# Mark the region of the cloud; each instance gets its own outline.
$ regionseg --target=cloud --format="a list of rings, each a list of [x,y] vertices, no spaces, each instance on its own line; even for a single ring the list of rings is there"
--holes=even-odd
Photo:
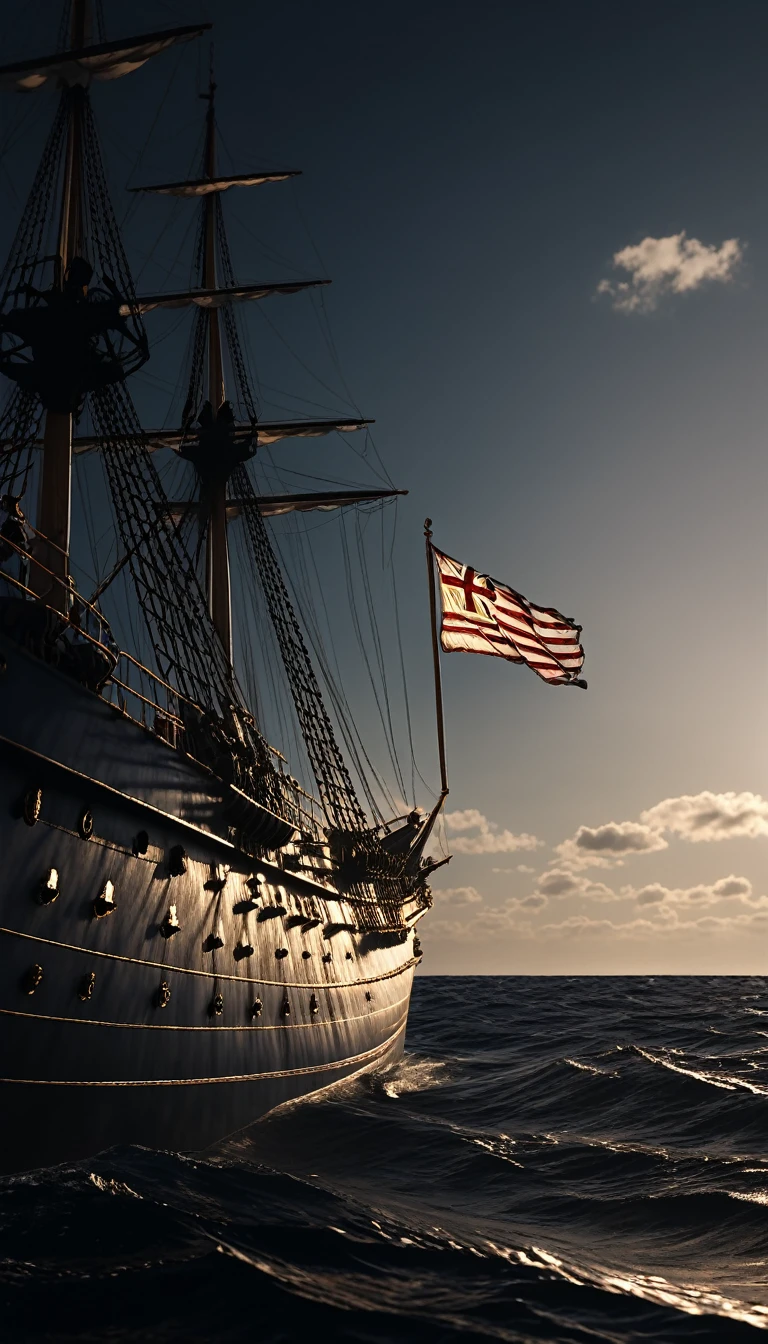
[[[738,901],[755,909],[768,907],[768,897],[754,897],[752,884],[748,878],[732,874],[709,884],[700,884],[687,888],[669,888],[656,881],[637,888],[627,884],[617,891],[602,882],[595,882],[577,869],[552,869],[540,876],[534,895],[549,898],[576,898],[601,902],[614,902],[634,899],[640,907],[658,907],[663,904],[672,905],[709,906],[725,900]],[[512,906],[513,902],[508,900],[507,905]]]
[[[578,896],[584,899],[600,901],[613,901],[619,898],[614,890],[603,883],[592,880],[583,875],[579,875],[577,879],[577,886],[569,891],[563,890],[558,893],[563,896],[571,895]],[[547,890],[540,881],[537,887],[541,890]]]
[[[505,907],[481,911],[470,921],[431,921],[426,931],[439,938],[460,943],[481,943],[507,936],[519,941],[548,941],[598,938],[608,940],[652,940],[657,943],[659,939],[705,937],[757,930],[762,934],[768,920],[768,908],[720,916],[708,914],[692,919],[681,919],[676,909],[663,906],[645,909],[641,916],[622,922],[577,913],[559,921],[535,925],[528,919],[517,919],[515,909]]]
[[[625,859],[635,854],[655,852],[669,848],[665,832],[695,844],[724,840],[768,837],[768,801],[758,794],[747,792],[704,793],[668,798],[641,813],[638,821],[609,822],[597,827],[581,826],[574,835],[556,847],[559,862],[572,874],[580,869],[591,867],[621,866]]]
[[[753,895],[752,884],[749,879],[732,874],[711,884],[699,884],[690,888],[668,888],[659,883],[649,884],[636,890],[630,887],[623,888],[621,896],[634,898],[641,907],[657,906],[664,902],[671,905],[708,906],[727,900],[736,901],[756,909],[768,908],[767,897]]]
[[[615,823],[611,822],[596,828],[580,827],[574,839],[575,848],[591,852],[617,854],[655,850],[666,846],[666,842],[646,826],[630,822]]]
[[[768,898],[754,896],[750,879],[732,874],[709,884],[700,884],[687,888],[669,888],[658,882],[649,883],[639,888],[628,885],[617,891],[600,882],[591,881],[583,872],[563,869],[553,869],[541,875],[537,884],[537,894],[560,898],[578,897],[582,899],[609,902],[634,899],[641,907],[659,906],[663,903],[682,905],[711,905],[724,900],[736,900],[756,908],[768,905]]]
[[[655,881],[640,887],[625,885],[617,891],[581,872],[558,867],[540,875],[536,890],[524,897],[509,897],[501,906],[486,906],[474,887],[453,888],[435,892],[438,901],[457,907],[455,919],[431,919],[429,928],[436,938],[457,942],[477,943],[514,938],[521,941],[592,939],[636,940],[733,934],[753,929],[761,934],[768,922],[768,896],[755,894],[750,879],[732,873],[708,883],[702,883],[686,888],[672,888]],[[544,923],[536,920],[553,900],[576,898],[604,902],[636,901],[637,913],[624,921],[578,913]],[[709,908],[721,906],[715,915]]]
[[[452,888],[433,890],[434,900],[449,902],[453,904],[475,904],[482,901],[482,895],[472,886],[465,886]]]
[[[539,890],[553,896],[562,896],[575,894],[581,889],[582,880],[569,871],[555,869],[543,874],[540,878],[538,884]]]
[[[491,822],[475,808],[447,813],[445,819],[448,830],[455,832],[476,832],[470,835],[461,834],[451,840],[451,846],[454,852],[469,854],[496,853],[510,853],[519,850],[531,850],[539,848],[543,842],[531,835],[524,833],[516,835],[507,830],[499,831],[495,823]]]
[[[667,842],[657,829],[648,824],[626,821],[622,822],[610,822],[596,828],[581,825],[574,836],[557,847],[560,859],[572,867],[605,866],[622,862],[625,857],[630,854],[662,850],[667,848]]]
[[[681,294],[691,292],[709,281],[731,282],[744,253],[744,245],[736,238],[726,240],[719,245],[704,243],[681,232],[664,238],[645,237],[640,243],[625,247],[613,254],[612,265],[616,271],[625,273],[626,278],[601,280],[596,294],[609,296],[614,310],[626,313],[649,313],[656,309],[664,294]]]
[[[505,903],[508,910],[525,910],[530,912],[534,912],[544,908],[548,905],[548,899],[547,895],[541,892],[536,892],[524,898],[511,898]]]
[[[595,882],[582,873],[564,869],[555,868],[541,875],[537,882],[537,892],[548,896],[562,898],[576,896],[587,899],[602,901],[613,901],[621,898],[616,892],[601,882]]]
[[[563,937],[576,937],[610,935],[627,936],[631,932],[636,936],[639,931],[650,934],[656,933],[656,926],[645,920],[635,920],[628,924],[617,924],[607,919],[593,919],[585,915],[573,915],[559,922],[542,925],[535,932],[536,937],[544,939]]]
[[[740,838],[755,838],[768,836],[768,801],[751,792],[729,792],[721,793],[703,792],[697,795],[687,795],[667,799],[641,814],[641,822],[659,831],[668,830],[693,843]]]
[[[560,922],[542,925],[535,929],[529,926],[529,936],[539,939],[549,939],[567,937],[606,937],[622,939],[658,938],[661,932],[665,937],[725,934],[763,922],[765,915],[748,913],[721,917],[708,915],[694,920],[681,920],[671,911],[660,919],[638,918],[621,923],[605,919],[592,919],[584,915],[574,915]]]
[[[616,894],[613,890],[601,882],[590,881],[585,883],[580,893],[583,898],[598,901],[611,901],[617,899]]]
[[[735,896],[748,897],[752,894],[752,883],[747,879],[731,875],[715,883],[712,889],[714,894],[721,899]]]
[[[646,886],[634,893],[635,897],[639,905],[646,905],[659,903],[668,899],[670,895],[670,890],[658,883],[654,883]]]

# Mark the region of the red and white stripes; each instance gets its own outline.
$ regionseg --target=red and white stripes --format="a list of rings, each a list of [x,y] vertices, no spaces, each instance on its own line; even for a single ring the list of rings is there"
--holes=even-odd
[[[527,664],[544,680],[553,685],[587,685],[579,677],[584,661],[584,652],[580,641],[581,627],[574,624],[554,609],[537,607],[512,589],[456,561],[432,546],[438,569],[442,607],[441,645],[444,651],[465,651],[501,657],[513,662]]]

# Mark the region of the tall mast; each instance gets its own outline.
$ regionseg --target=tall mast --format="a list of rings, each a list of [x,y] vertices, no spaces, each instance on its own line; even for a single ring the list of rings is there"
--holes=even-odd
[[[73,417],[71,412],[47,410],[43,438],[42,465],[36,527],[44,536],[41,558],[44,566],[59,579],[45,595],[49,604],[63,613],[67,609],[71,512],[72,437]],[[64,287],[67,269],[73,257],[82,252],[82,126],[84,89],[76,84],[63,95],[70,104],[54,284],[61,291]],[[72,49],[86,47],[90,28],[90,0],[72,0],[70,35]],[[42,592],[49,582],[46,575],[33,565],[32,572],[33,587]]]
[[[226,507],[227,476],[211,475],[207,483],[209,518],[207,542],[207,585],[209,608],[213,622],[228,658],[232,662],[231,588]],[[215,416],[225,400],[223,362],[219,312],[215,307],[208,313],[208,398]],[[204,197],[204,250],[202,283],[205,290],[215,290],[217,285],[216,266],[216,221],[217,193],[211,192]],[[203,95],[208,101],[205,152],[205,176],[212,181],[216,175],[215,84],[211,71],[208,95]]]
[[[211,309],[209,327],[208,370],[208,396],[215,413],[225,399],[221,340],[218,309]],[[216,194],[212,192],[204,196],[205,222],[205,242],[203,280],[203,289],[214,290],[217,284],[216,265],[216,223],[215,210]],[[209,102],[206,120],[205,173],[207,178],[212,181],[216,175],[215,83],[211,74],[208,94],[203,96]]]
[[[40,477],[30,585],[41,599],[64,613],[68,607],[73,423],[90,394],[97,395],[138,369],[149,355],[125,259],[118,244],[115,252],[116,231],[87,93],[92,81],[119,79],[178,42],[200,36],[210,25],[190,25],[106,43],[92,41],[92,0],[65,0],[66,50],[0,68],[0,90],[30,91],[48,86],[61,90],[57,114],[4,272],[6,288],[0,297],[0,372],[16,383],[31,407],[38,398],[44,411]],[[86,249],[112,274],[104,277],[111,296],[87,293],[93,272]],[[39,255],[50,224],[57,229],[54,257]],[[53,286],[38,290],[32,279],[44,279],[48,262],[53,261]],[[115,280],[119,281],[121,304],[113,305]]]
[[[260,583],[317,786],[330,826],[344,833],[365,831],[367,822],[340,750],[281,570],[263,519],[278,513],[334,508],[395,495],[398,491],[325,492],[282,496],[258,496],[245,465],[259,448],[292,437],[312,437],[336,430],[356,430],[371,422],[360,419],[260,422],[230,307],[234,303],[254,301],[328,284],[327,279],[238,285],[225,233],[221,194],[232,188],[281,181],[296,174],[288,170],[220,176],[216,172],[215,84],[211,73],[208,91],[203,177],[133,189],[202,200],[196,248],[198,289],[138,296],[135,306],[140,313],[160,308],[197,308],[188,391],[179,430],[146,433],[143,442],[173,448],[194,465],[197,476],[197,499],[167,504],[171,516],[182,517],[196,511],[207,547],[208,608],[224,649],[231,658],[230,580],[227,547],[227,518],[241,516],[249,557]],[[234,399],[248,423],[237,423],[225,389],[222,354],[224,341],[229,352]],[[75,445],[80,452],[92,441],[83,438]]]

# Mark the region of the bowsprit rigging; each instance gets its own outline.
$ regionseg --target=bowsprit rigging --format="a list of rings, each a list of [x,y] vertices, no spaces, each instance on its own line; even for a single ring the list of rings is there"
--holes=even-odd
[[[239,316],[251,305],[326,285],[325,278],[240,284],[232,263],[222,203],[225,192],[284,181],[293,169],[222,175],[216,157],[215,82],[208,85],[204,155],[197,177],[136,190],[184,199],[199,210],[192,289],[138,296],[116,220],[91,103],[91,88],[140,70],[150,58],[203,34],[206,23],[108,41],[100,4],[68,0],[55,53],[0,68],[0,89],[57,98],[48,135],[0,282],[0,372],[9,387],[0,425],[0,839],[4,860],[0,889],[0,1011],[5,1025],[0,1100],[9,1135],[2,1161],[15,1168],[72,1157],[120,1142],[190,1149],[207,1145],[283,1101],[397,1057],[402,1051],[412,977],[421,955],[414,927],[433,902],[427,878],[443,862],[424,855],[448,786],[426,819],[417,807],[384,822],[364,767],[372,765],[342,686],[336,686],[307,595],[284,575],[271,519],[378,505],[404,492],[392,488],[267,491],[253,479],[256,453],[284,441],[366,430],[363,417],[261,419],[244,348]],[[141,424],[127,381],[152,358],[152,312],[166,308],[188,309],[192,319],[184,407],[171,429],[147,430]],[[76,588],[71,554],[73,461],[90,453],[100,465],[117,548],[86,599]],[[246,666],[249,703],[234,668],[233,627],[240,643],[267,647],[274,686],[292,708],[291,732],[314,780],[299,781],[255,714],[260,691]],[[255,618],[249,626],[233,608],[229,526],[235,520]],[[165,490],[163,457],[194,471],[195,495],[178,501]],[[109,619],[125,576],[131,644],[121,648]],[[378,710],[394,765],[389,702]],[[383,648],[376,634],[369,669],[384,671]],[[310,646],[330,695],[336,722],[326,709]],[[98,548],[85,488],[85,522],[93,555]],[[373,632],[374,607],[367,587],[364,600]]]

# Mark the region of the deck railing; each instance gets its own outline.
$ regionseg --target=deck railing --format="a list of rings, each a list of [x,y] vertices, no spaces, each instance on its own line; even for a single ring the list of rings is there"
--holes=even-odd
[[[55,574],[37,557],[3,536],[2,543],[8,554],[0,563],[0,628],[34,654],[80,681],[126,717],[210,771],[211,763],[200,760],[189,738],[201,739],[200,726],[206,718],[203,708],[116,643],[107,620],[96,605],[83,597],[72,583]],[[289,774],[284,755],[270,746],[276,781],[286,817],[301,831],[317,837],[326,821],[321,803]],[[233,782],[249,795],[253,787],[248,766],[235,753],[232,758]],[[59,604],[45,601],[53,592],[59,597]],[[64,589],[63,601],[54,584]]]

